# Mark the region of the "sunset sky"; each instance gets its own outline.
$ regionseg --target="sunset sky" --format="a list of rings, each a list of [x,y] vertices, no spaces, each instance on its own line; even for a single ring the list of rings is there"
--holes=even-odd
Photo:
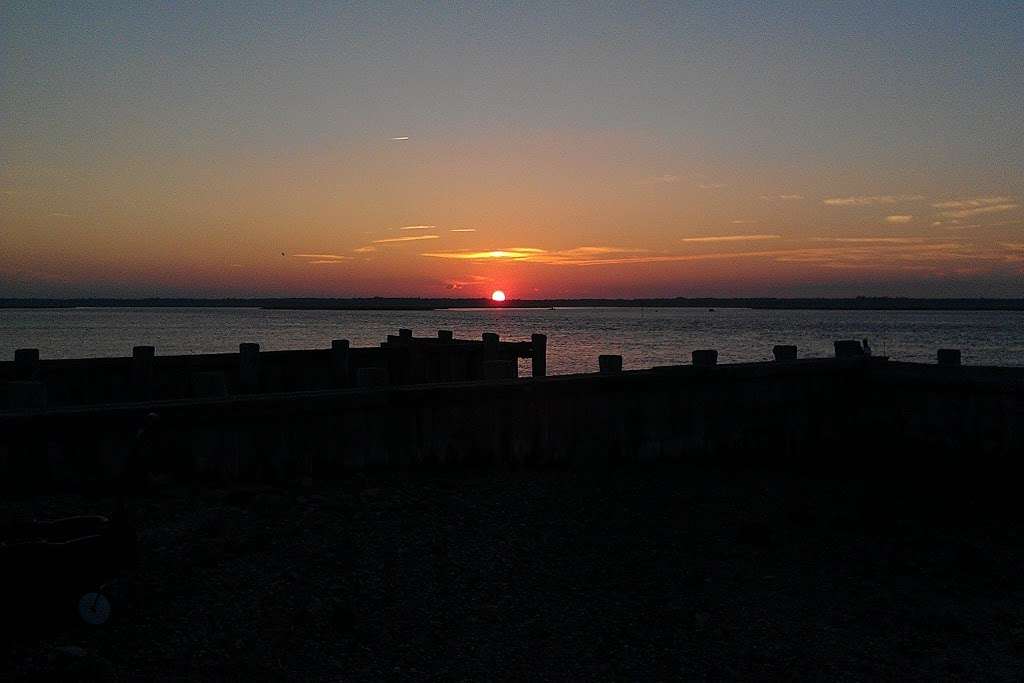
[[[501,288],[512,298],[594,296],[1024,296],[1024,3],[598,3],[334,4],[261,5],[3,2],[0,6],[0,296],[482,296]]]

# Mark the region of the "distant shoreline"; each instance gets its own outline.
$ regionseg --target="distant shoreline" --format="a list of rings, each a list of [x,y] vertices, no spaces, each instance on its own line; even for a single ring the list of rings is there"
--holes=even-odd
[[[772,310],[856,310],[949,311],[1024,311],[1024,298],[910,298],[888,297],[822,298],[678,298],[613,299],[563,299],[509,300],[499,305],[485,298],[307,298],[150,298],[127,299],[107,298],[84,298],[70,299],[14,298],[0,299],[0,309],[50,309],[132,307],[251,308],[275,310],[398,311],[426,311],[442,309],[485,308],[556,308],[579,307],[634,308],[738,308]]]

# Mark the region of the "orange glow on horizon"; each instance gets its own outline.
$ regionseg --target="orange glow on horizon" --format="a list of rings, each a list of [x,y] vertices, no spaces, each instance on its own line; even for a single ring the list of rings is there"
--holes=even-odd
[[[892,81],[876,76],[893,55],[889,38],[836,47],[837,27],[856,26],[866,35],[897,36],[886,12],[862,13],[842,2],[800,18],[806,41],[792,42],[792,12],[778,4],[722,11],[674,3],[638,12],[627,4],[598,12],[584,6],[551,13],[543,3],[514,12],[446,8],[418,13],[374,3],[354,10],[293,11],[274,18],[274,40],[250,41],[252,27],[208,2],[181,12],[125,13],[98,2],[69,13],[0,3],[8,53],[0,115],[19,124],[0,127],[0,298],[230,297],[235,298],[470,298],[496,308],[528,300],[697,296],[805,297],[860,296],[1024,297],[1024,136],[1011,134],[1020,93],[1000,78],[960,79],[955,57],[969,54],[971,74],[1017,74],[1023,22],[1007,22],[1005,2],[974,9],[968,26],[952,3],[918,3],[900,13],[900,89],[895,102]],[[952,34],[960,51],[938,66],[932,51]],[[195,41],[195,26],[206,26],[200,57],[168,47]],[[606,38],[610,29],[624,26],[639,48]],[[818,97],[823,82],[835,87],[829,98]],[[734,27],[756,27],[751,40]],[[489,298],[500,286],[507,300]]]

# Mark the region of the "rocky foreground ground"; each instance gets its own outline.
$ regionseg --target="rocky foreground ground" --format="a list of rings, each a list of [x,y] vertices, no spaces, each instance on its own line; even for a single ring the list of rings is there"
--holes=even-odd
[[[828,679],[1019,679],[1024,672],[1024,579],[1019,514],[981,489],[964,490],[954,482],[887,482],[833,475],[810,476],[776,471],[664,465],[593,470],[457,471],[367,475],[334,482],[307,481],[287,488],[239,487],[223,490],[165,487],[139,498],[135,506],[143,531],[134,608],[104,628],[59,621],[40,632],[15,629],[0,648],[0,669],[9,677],[96,678],[112,680],[299,678],[332,680],[537,678],[546,680],[775,678]],[[2,512],[31,508],[40,516],[109,510],[110,502],[96,497],[7,498]]]

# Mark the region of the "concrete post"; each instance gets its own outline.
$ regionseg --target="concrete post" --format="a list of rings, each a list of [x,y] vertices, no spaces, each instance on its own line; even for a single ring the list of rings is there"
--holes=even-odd
[[[38,379],[39,371],[39,349],[19,349],[15,351],[15,376],[18,381],[28,381]]]
[[[346,339],[333,340],[331,344],[331,362],[332,372],[335,384],[341,386],[347,385],[349,381],[350,371],[350,342]]]
[[[191,381],[193,396],[198,398],[211,397],[223,397],[227,395],[227,387],[224,372],[220,371],[208,371],[204,372],[196,372],[191,375]]]
[[[794,345],[777,345],[773,347],[773,354],[776,362],[792,361],[797,359],[797,347]]]
[[[485,361],[483,367],[485,380],[494,380],[509,379],[517,377],[517,365],[514,361],[494,360],[492,361]]]
[[[452,342],[454,339],[453,331],[449,330],[438,330],[437,335],[438,339],[444,342]]]
[[[131,369],[131,378],[133,398],[137,400],[147,400],[153,398],[154,364],[155,348],[151,346],[142,345],[133,347]]]
[[[487,377],[486,365],[491,361],[496,360],[501,360],[501,348],[499,345],[499,340],[498,335],[493,332],[484,332],[482,336],[483,342],[483,362],[484,368],[482,368],[480,373],[485,380]]]
[[[546,347],[547,337],[543,334],[534,334],[531,336],[532,356],[532,377],[542,377],[546,376]]]
[[[599,370],[601,374],[616,374],[621,372],[623,364],[621,355],[599,355],[598,359],[599,363]]]
[[[13,381],[7,383],[8,406],[11,411],[18,412],[31,412],[45,410],[47,406],[46,386],[40,381]]]
[[[387,368],[371,367],[365,367],[356,369],[356,386],[365,388],[387,386],[389,381]]]
[[[698,366],[705,367],[717,365],[718,355],[717,350],[711,349],[705,349],[701,350],[694,350],[692,353],[692,362],[694,366]]]
[[[855,340],[836,340],[834,344],[836,358],[860,358],[864,356],[864,351],[860,342]]]
[[[962,362],[962,357],[960,349],[939,349],[937,353],[937,361],[939,365],[948,366],[960,366]]]
[[[425,371],[422,354],[415,343],[412,329],[399,329],[399,343],[404,349],[399,356],[400,360],[395,379],[397,384],[417,384],[423,382]]]
[[[259,357],[260,345],[256,343],[243,343],[239,345],[239,385],[242,391],[247,392],[253,392],[258,391],[260,386]]]

